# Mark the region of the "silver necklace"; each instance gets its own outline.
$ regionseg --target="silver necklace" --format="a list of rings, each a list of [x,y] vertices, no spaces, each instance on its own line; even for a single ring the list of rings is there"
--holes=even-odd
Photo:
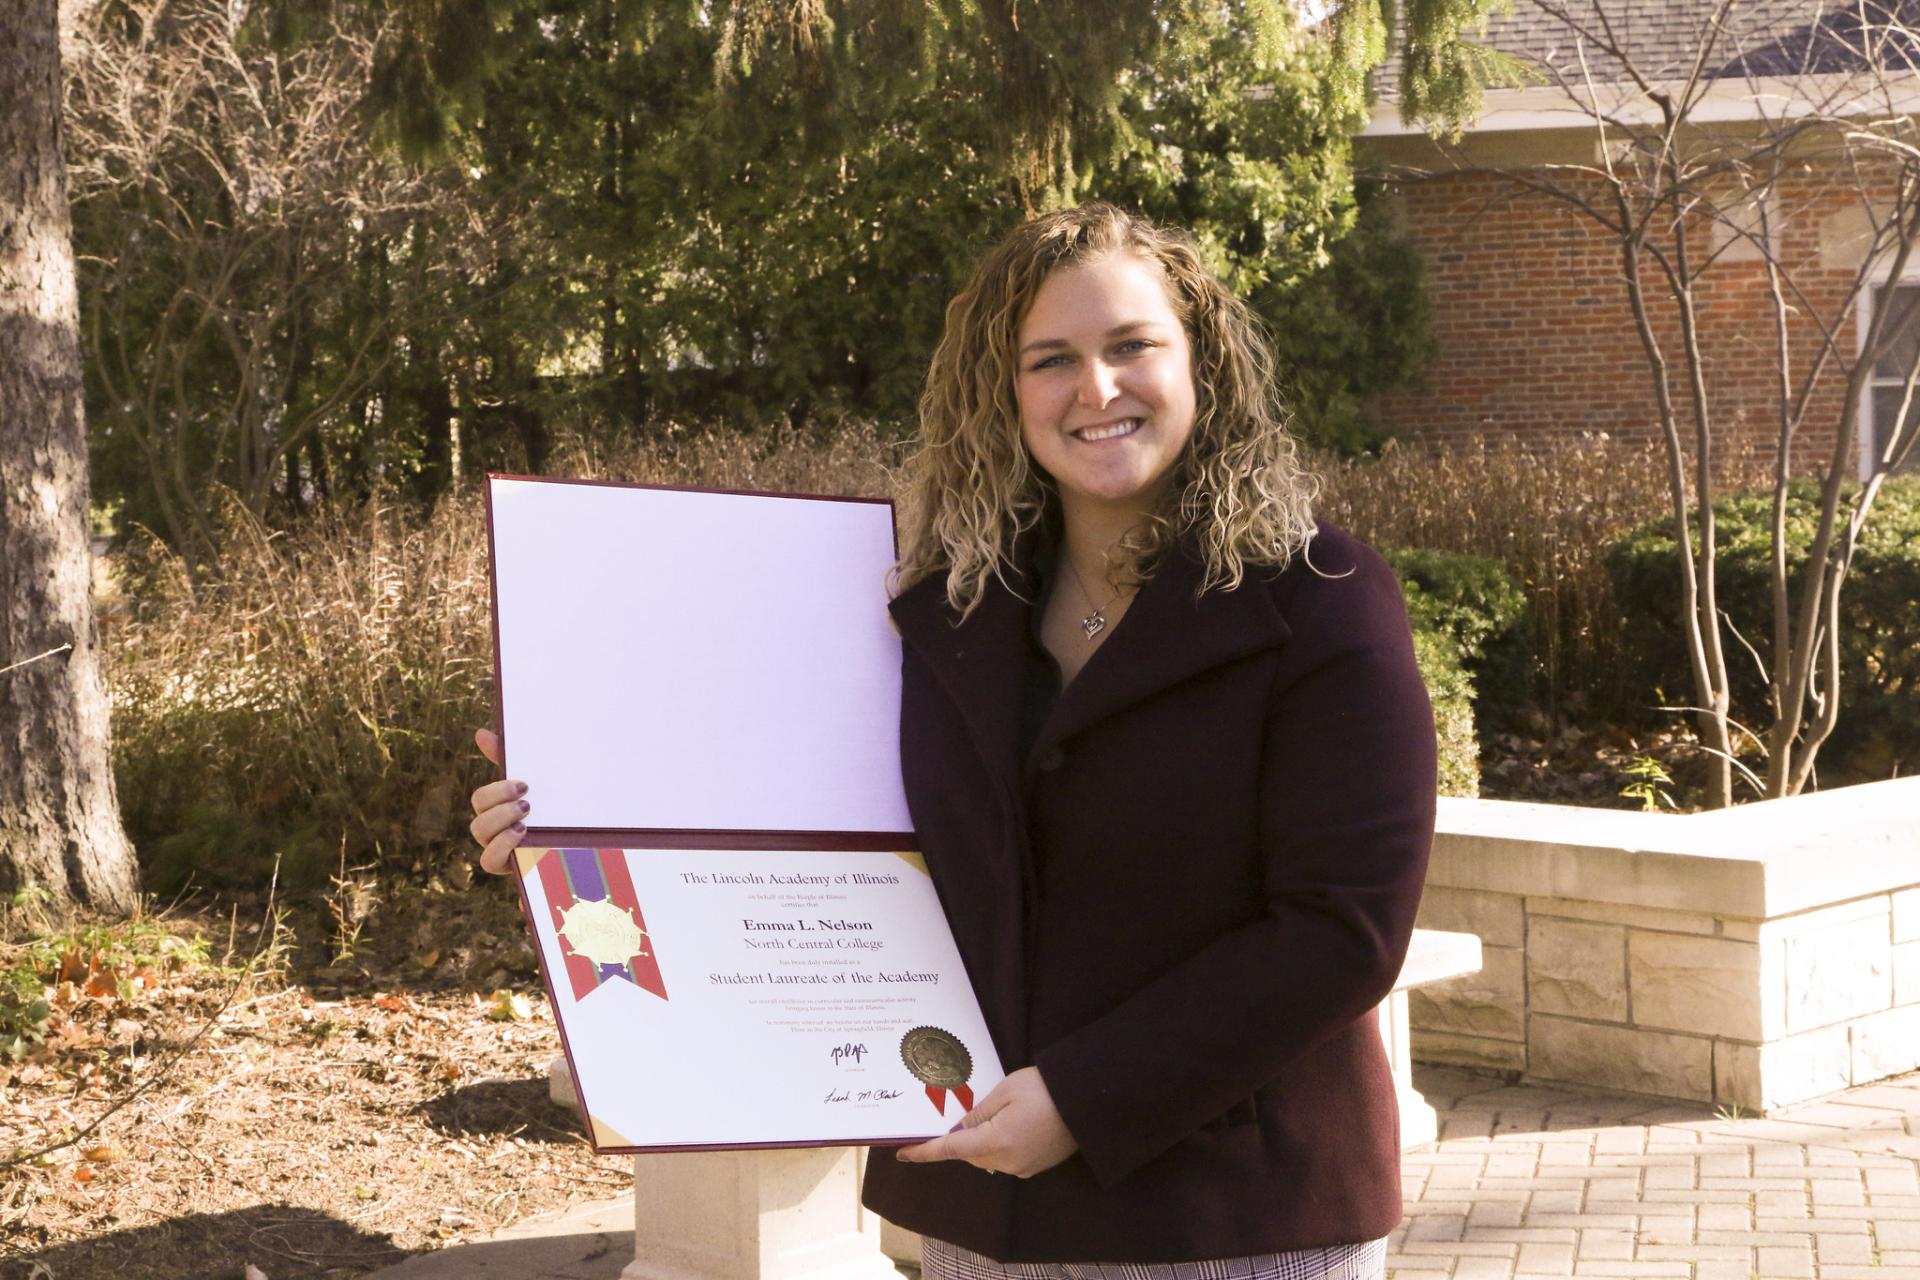
[[[1062,556],[1066,561],[1068,569],[1087,604],[1094,606],[1089,614],[1080,619],[1079,624],[1088,640],[1092,640],[1109,625],[1104,612],[1124,593],[1124,588],[1115,591],[1106,603],[1096,606],[1069,554],[1063,549]]]

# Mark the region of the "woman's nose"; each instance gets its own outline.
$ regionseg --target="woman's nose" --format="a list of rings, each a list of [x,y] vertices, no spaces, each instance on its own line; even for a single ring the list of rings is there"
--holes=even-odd
[[[1079,401],[1086,407],[1100,408],[1111,402],[1117,395],[1114,369],[1101,361],[1090,361],[1084,367],[1078,390]]]

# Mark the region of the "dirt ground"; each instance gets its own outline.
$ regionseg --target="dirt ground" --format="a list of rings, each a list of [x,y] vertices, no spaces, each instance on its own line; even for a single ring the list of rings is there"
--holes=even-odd
[[[283,930],[252,964],[121,964],[118,973],[87,975],[88,956],[68,953],[49,977],[52,1010],[44,1041],[12,1064],[0,1056],[0,1171],[0,1276],[8,1280],[243,1278],[249,1265],[270,1280],[356,1276],[416,1253],[479,1236],[531,1215],[614,1194],[631,1184],[628,1159],[593,1156],[573,1115],[547,1100],[546,1065],[559,1051],[558,1035],[525,948],[520,913],[505,885],[485,886],[365,919],[349,959],[335,964],[343,918],[315,909]],[[211,907],[162,921],[182,937],[232,932],[237,915]],[[94,1132],[36,1159],[19,1157],[68,1138],[116,1106]]]

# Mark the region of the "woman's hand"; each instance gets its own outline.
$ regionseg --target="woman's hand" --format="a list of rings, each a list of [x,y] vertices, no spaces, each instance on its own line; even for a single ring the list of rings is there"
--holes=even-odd
[[[1007,1076],[976,1105],[949,1134],[896,1151],[899,1160],[916,1163],[960,1159],[991,1172],[1006,1172],[1025,1179],[1061,1163],[1079,1148],[1063,1121],[1037,1068],[1026,1066]]]
[[[508,870],[512,851],[524,838],[526,831],[525,818],[531,808],[525,798],[528,789],[526,783],[513,780],[503,780],[484,785],[473,793],[471,799],[476,816],[470,825],[470,832],[482,849],[479,861],[482,870],[492,874],[505,874]],[[497,766],[502,763],[501,738],[486,728],[475,731],[475,741],[482,754]]]

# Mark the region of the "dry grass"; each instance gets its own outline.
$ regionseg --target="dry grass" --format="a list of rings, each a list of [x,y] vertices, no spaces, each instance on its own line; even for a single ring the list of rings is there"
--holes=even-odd
[[[193,573],[157,544],[127,552],[123,571],[139,602],[108,634],[118,773],[126,816],[149,866],[148,885],[165,892],[191,877],[211,886],[259,879],[278,853],[293,884],[321,887],[344,866],[437,865],[464,845],[464,796],[488,771],[470,745],[470,728],[491,721],[491,670],[483,518],[478,492],[468,489],[423,514],[387,499],[313,518],[283,533],[233,514],[217,561]],[[1550,703],[1579,709],[1582,698],[1614,697],[1620,632],[1600,557],[1607,542],[1667,508],[1659,457],[1639,447],[1595,439],[1545,454],[1480,445],[1433,454],[1398,449],[1374,461],[1323,460],[1325,516],[1382,545],[1474,552],[1507,562],[1524,586],[1535,612],[1537,669]],[[645,438],[573,443],[557,452],[554,474],[742,489],[886,495],[900,449],[869,427],[816,435],[670,431]]]
[[[212,887],[258,879],[283,854],[283,876],[297,886],[317,887],[344,865],[431,863],[464,838],[464,797],[487,768],[471,747],[470,730],[493,719],[483,510],[478,492],[469,489],[420,514],[388,499],[317,516],[287,532],[273,532],[232,505],[217,560],[194,570],[151,539],[127,552],[120,570],[136,601],[106,634],[118,777],[124,814],[148,865],[148,886],[165,893],[192,878]],[[872,430],[847,430],[825,438],[680,433],[609,445],[570,444],[554,458],[555,474],[743,489],[884,494],[891,450]]]
[[[1557,443],[1551,451],[1523,448],[1502,440],[1481,439],[1431,452],[1415,448],[1389,448],[1379,460],[1322,459],[1324,516],[1376,545],[1462,552],[1491,557],[1507,565],[1527,595],[1532,620],[1536,697],[1551,713],[1619,712],[1637,693],[1624,687],[1623,632],[1604,566],[1607,547],[1632,528],[1671,511],[1664,448],[1594,436]],[[1763,462],[1750,452],[1725,460],[1725,486],[1761,483]]]

